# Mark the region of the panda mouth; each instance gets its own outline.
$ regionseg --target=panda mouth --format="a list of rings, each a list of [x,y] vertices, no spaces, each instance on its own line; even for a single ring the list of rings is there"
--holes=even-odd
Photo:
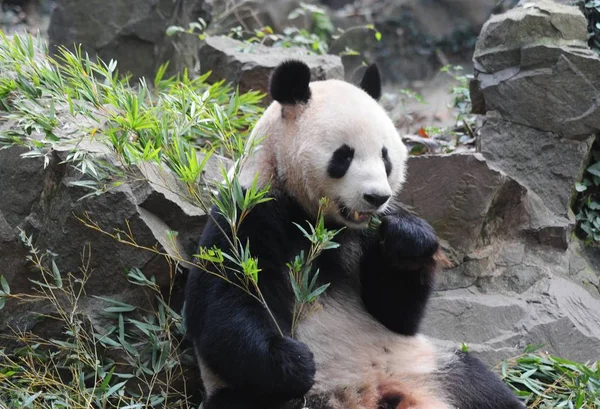
[[[351,222],[359,224],[363,224],[369,221],[374,214],[373,212],[351,211],[344,206],[339,206],[341,215],[347,220]]]

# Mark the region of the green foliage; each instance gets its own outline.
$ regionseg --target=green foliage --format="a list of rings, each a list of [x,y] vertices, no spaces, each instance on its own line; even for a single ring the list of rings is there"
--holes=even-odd
[[[575,188],[578,193],[575,205],[576,217],[578,224],[578,230],[588,245],[600,245],[600,145],[597,141],[592,149],[591,161],[584,173],[582,182],[576,184]]]
[[[296,223],[296,226],[308,240],[311,244],[307,255],[303,250],[295,258],[292,262],[287,264],[290,280],[295,298],[291,330],[293,334],[298,323],[305,318],[314,312],[320,306],[316,302],[319,296],[324,293],[330,284],[325,284],[317,287],[318,281],[319,270],[313,271],[312,267],[313,263],[324,250],[339,248],[339,244],[333,241],[336,235],[343,230],[343,228],[336,231],[331,231],[325,228],[325,213],[330,204],[327,199],[321,198],[319,205],[316,227],[308,223],[309,231]]]
[[[42,301],[52,308],[46,311],[44,319],[53,321],[62,331],[61,339],[44,339],[31,332],[16,332],[3,339],[19,346],[11,351],[0,349],[0,406],[10,409],[32,408],[55,409],[124,408],[164,408],[191,409],[196,407],[189,399],[184,389],[183,364],[192,362],[194,357],[179,348],[184,332],[182,317],[169,307],[169,299],[164,297],[154,278],[147,278],[136,268],[126,274],[130,282],[143,288],[149,299],[155,299],[156,309],[144,310],[129,304],[96,296],[103,304],[105,323],[102,327],[96,327],[82,311],[82,303],[86,295],[86,285],[91,273],[89,269],[91,251],[89,247],[84,248],[80,272],[62,272],[55,261],[57,255],[34,247],[32,238],[21,232],[20,238],[29,251],[28,259],[35,272],[31,280],[33,293],[11,294],[5,280],[1,280],[3,290],[0,299],[13,299],[24,308],[31,303],[33,308]]]
[[[325,41],[329,40],[335,33],[335,28],[325,9],[319,7],[315,5],[303,3],[301,2],[298,8],[294,10],[288,15],[288,19],[292,20],[297,18],[300,16],[306,16],[311,19],[312,32],[322,40]]]
[[[512,387],[517,394],[527,405],[531,409],[552,409],[556,408],[583,409],[593,409],[600,408],[600,368],[597,362],[590,366],[542,353],[532,353],[538,348],[530,346],[525,351],[524,355],[503,363],[502,368],[502,377],[507,384]]]
[[[447,148],[447,152],[451,152],[460,144],[471,143],[475,141],[476,137],[474,132],[476,117],[472,112],[472,106],[470,96],[469,83],[473,75],[463,73],[463,67],[459,66],[447,65],[441,68],[441,72],[446,73],[452,77],[458,83],[450,89],[451,94],[454,98],[453,107],[458,109],[458,113],[454,130],[450,132],[453,136],[450,146]],[[432,128],[431,132],[436,132]]]
[[[455,108],[457,112],[455,124],[451,127],[435,127],[431,126],[419,128],[418,135],[427,141],[431,138],[436,138],[442,135],[451,137],[448,143],[443,143],[441,153],[451,153],[460,145],[473,144],[476,140],[476,136],[474,130],[476,123],[476,115],[472,114],[472,106],[470,96],[469,83],[473,76],[469,74],[465,74],[462,66],[447,65],[441,68],[440,72],[448,75],[454,80],[455,84],[450,87],[450,94],[453,98],[450,108]],[[430,152],[426,144],[422,142],[414,145],[410,151],[410,155],[421,155]],[[410,92],[400,91],[404,96],[411,96]],[[416,100],[423,103],[422,97]]]
[[[205,20],[200,17],[197,22],[189,22],[187,30],[180,26],[169,26],[166,31],[166,36],[172,36],[178,33],[197,34],[202,41],[205,36],[205,31],[207,27],[207,24]]]
[[[299,7],[290,12],[287,19],[294,20],[302,17],[308,20],[309,29],[299,28],[292,26],[283,28],[281,33],[276,33],[271,26],[266,26],[247,32],[241,25],[231,28],[228,35],[244,42],[241,51],[249,53],[253,51],[255,45],[265,45],[276,48],[300,47],[306,49],[308,53],[312,53],[320,55],[326,54],[330,51],[331,45],[342,38],[348,32],[359,29],[372,31],[376,40],[381,41],[382,35],[373,25],[358,26],[347,31],[335,28],[326,10],[313,4],[308,4],[300,2]],[[188,27],[172,26],[168,27],[166,34],[170,36],[181,33],[197,35],[202,40],[207,36],[207,25],[201,18],[198,22],[190,23]],[[345,49],[340,54],[358,54],[355,50]]]
[[[467,117],[471,114],[472,108],[470,97],[469,82],[473,77],[473,75],[467,74],[463,74],[463,67],[458,66],[447,65],[441,68],[440,72],[446,73],[457,81],[457,85],[451,88],[451,94],[454,98],[453,106],[457,108],[459,113],[457,119],[457,121],[471,120]]]
[[[13,121],[16,125],[0,133],[0,144],[18,144],[28,147],[34,155],[44,156],[42,150],[81,142],[81,134],[92,141],[100,133],[125,167],[142,162],[164,164],[184,181],[196,180],[201,173],[201,164],[197,160],[197,152],[209,156],[214,152],[232,157],[241,144],[233,141],[245,138],[249,129],[263,110],[257,105],[263,96],[256,92],[240,94],[222,81],[210,85],[206,81],[210,73],[197,78],[190,78],[187,73],[177,77],[164,79],[166,66],[161,67],[151,85],[143,78],[135,89],[128,84],[127,77],[119,78],[116,62],[92,62],[87,55],[62,49],[58,60],[48,57],[46,43],[29,36],[8,38],[2,34],[0,46],[0,105],[6,112],[0,114],[4,120]],[[86,158],[82,145],[72,151],[72,161],[80,161]],[[67,134],[60,132],[67,120],[78,128]],[[97,179],[99,169],[92,167],[90,175]]]
[[[239,94],[221,81],[211,85],[206,82],[207,75],[192,79],[185,73],[179,77],[163,79],[166,67],[162,66],[151,83],[142,78],[135,88],[129,85],[128,78],[119,76],[116,62],[92,62],[87,55],[62,49],[57,60],[49,57],[44,43],[29,36],[9,38],[2,36],[0,47],[0,80],[3,112],[0,117],[14,123],[0,133],[0,141],[4,146],[19,145],[30,149],[23,157],[44,157],[48,165],[53,148],[68,151],[66,163],[78,169],[85,177],[72,183],[91,190],[90,195],[99,195],[124,183],[141,179],[140,170],[150,164],[159,169],[165,167],[176,175],[189,201],[208,213],[213,202],[228,224],[230,242],[226,249],[201,249],[192,262],[174,246],[169,250],[139,245],[127,220],[125,229],[104,230],[86,214],[76,217],[86,226],[113,238],[117,242],[165,257],[172,264],[194,265],[245,291],[271,313],[259,287],[260,261],[251,254],[250,242],[241,242],[237,234],[240,225],[253,207],[268,200],[269,184],[259,186],[257,178],[244,194],[238,178],[245,156],[248,131],[263,110],[257,104],[263,96],[254,92]],[[63,402],[50,407],[88,407],[81,402],[93,403],[99,407],[139,407],[136,399],[144,400],[147,407],[164,404],[172,378],[165,379],[163,371],[175,371],[175,363],[168,358],[176,356],[174,336],[183,334],[181,318],[170,309],[168,301],[154,296],[158,319],[136,318],[126,314],[140,313],[137,307],[108,299],[107,314],[115,314],[116,325],[100,336],[87,332],[85,342],[76,337],[84,331],[80,328],[70,328],[64,341],[51,343],[51,347],[62,346],[65,356],[80,343],[90,357],[62,390],[51,368],[31,361],[25,374],[8,383],[6,400],[15,398],[17,408],[27,399],[45,399],[46,390]],[[96,354],[98,346],[108,349],[118,348],[136,373],[109,372],[111,367],[99,366],[102,360]],[[206,180],[202,177],[207,161],[215,153],[230,157],[236,164],[230,173],[222,168],[223,182]],[[315,239],[306,260],[297,257],[296,262],[309,266],[318,253],[328,247],[333,236],[321,222],[306,239]],[[159,395],[142,393],[124,389],[132,376],[152,379],[152,387],[161,379]],[[146,279],[140,271],[131,270],[130,281],[160,291],[152,279]],[[111,150],[108,158],[85,149],[90,142],[103,144]],[[49,269],[39,260],[33,259],[41,273],[51,272],[57,281],[61,276],[53,260]],[[17,297],[11,294],[9,284],[2,277],[0,299],[3,307],[7,300]],[[54,291],[72,291],[71,287],[37,281],[34,285]],[[314,302],[327,286],[315,290],[314,279],[304,300]],[[70,389],[69,382],[78,382],[79,390]],[[98,396],[98,381],[102,386],[101,391],[111,394]],[[92,386],[82,381],[90,378],[96,382]],[[46,381],[55,384],[53,388],[44,388]],[[63,132],[64,126],[75,127],[68,133]],[[75,311],[77,298],[68,307]],[[170,407],[182,407],[177,400]],[[181,191],[175,188],[172,193],[182,195]],[[76,289],[82,290],[85,279]],[[56,296],[45,294],[52,301]],[[164,189],[174,188],[165,183]]]

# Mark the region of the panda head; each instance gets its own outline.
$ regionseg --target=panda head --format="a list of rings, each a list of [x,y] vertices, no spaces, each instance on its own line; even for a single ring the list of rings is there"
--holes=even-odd
[[[249,140],[261,139],[258,149],[250,152],[242,171],[242,183],[249,184],[257,172],[261,184],[267,182],[291,195],[312,215],[316,215],[321,197],[328,197],[330,205],[325,214],[328,219],[349,227],[365,228],[372,216],[383,212],[389,207],[394,196],[400,189],[405,177],[407,150],[388,115],[377,101],[381,94],[381,83],[378,69],[374,64],[367,68],[358,87],[340,80],[310,81],[310,68],[302,62],[292,60],[280,64],[273,72],[270,83],[270,94],[274,102],[267,109],[255,126]]]

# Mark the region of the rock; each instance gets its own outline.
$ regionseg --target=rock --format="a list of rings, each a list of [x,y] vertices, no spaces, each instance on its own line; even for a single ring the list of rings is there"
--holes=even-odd
[[[399,82],[429,79],[439,73],[439,69],[447,63],[461,64],[470,58],[477,36],[486,20],[494,13],[513,6],[517,0],[501,2],[494,0],[439,0],[435,1],[407,0],[398,1],[390,0],[377,1],[369,0],[359,0],[333,13],[334,25],[347,29],[366,24],[371,22],[382,34],[381,42],[376,40],[372,32],[353,31],[346,34],[336,47],[335,51],[344,51],[346,46],[363,52],[368,60],[378,63],[382,71],[382,76],[386,81]]]
[[[482,146],[511,145],[511,135],[522,137],[527,158],[518,158],[518,148],[497,154],[497,163],[477,154],[426,155],[409,158],[406,183],[399,199],[432,224],[441,239],[441,244],[455,265],[438,274],[435,294],[430,303],[422,330],[442,344],[457,347],[462,343],[491,365],[496,365],[500,360],[519,355],[527,344],[545,344],[545,349],[568,359],[582,360],[595,359],[600,345],[600,274],[594,271],[592,263],[582,256],[578,242],[570,241],[574,220],[548,207],[554,196],[568,197],[571,192],[557,191],[543,197],[536,193],[538,179],[551,178],[555,171],[563,176],[562,166],[547,166],[560,155],[566,156],[565,164],[586,152],[585,142],[569,141],[559,155],[545,156],[545,150],[536,151],[528,132],[540,132],[527,127],[508,123],[508,131],[498,131],[498,141],[482,137]],[[516,176],[519,162],[523,165],[522,173],[535,173],[519,180]],[[488,118],[486,126],[507,122]],[[499,168],[512,170],[512,174],[506,173]],[[514,160],[512,167],[504,162]]]
[[[481,151],[488,162],[497,168],[502,170],[529,188],[541,198],[548,209],[560,216],[566,217],[571,213],[570,208],[572,196],[575,192],[575,185],[582,177],[587,161],[587,157],[593,142],[593,135],[582,141],[564,139],[551,132],[539,130],[507,121],[502,119],[488,118],[480,131]]]
[[[498,57],[494,58],[486,65],[486,57],[497,53],[496,47],[502,50],[510,49],[517,50],[542,39],[564,41],[566,45],[570,42],[586,42],[588,35],[586,28],[587,23],[584,16],[577,7],[570,7],[558,4],[551,0],[542,0],[535,2],[527,2],[504,13],[491,16],[482,29],[476,45],[474,59],[489,71],[493,71],[492,64]]]
[[[453,260],[460,262],[484,240],[484,235],[489,236],[502,230],[502,226],[493,226],[487,222],[491,216],[501,218],[504,213],[518,206],[526,192],[524,188],[503,173],[489,167],[484,158],[479,154],[452,154],[410,157],[408,163],[407,180],[399,199],[402,203],[413,208],[433,226],[441,237],[448,243]]]
[[[511,10],[503,14],[494,16],[484,25],[476,46],[474,57],[476,86],[472,86],[473,100],[479,101],[476,110],[497,111],[503,119],[541,130],[550,131],[567,138],[585,138],[600,129],[600,105],[598,101],[600,78],[600,56],[587,46],[587,21],[577,7],[562,5],[549,0],[540,0]]]
[[[214,9],[212,13],[216,16],[223,16],[219,21],[215,21],[219,26],[218,32],[226,32],[231,28],[242,25],[246,30],[259,30],[268,26],[272,28],[274,32],[281,33],[287,28],[292,27],[300,29],[306,29],[310,31],[313,20],[308,12],[306,16],[301,16],[291,19],[289,17],[290,13],[301,6],[301,3],[308,4],[313,4],[317,2],[314,0],[298,1],[300,0],[279,0],[275,1],[265,0],[250,0],[236,5],[236,9],[234,13],[231,12],[231,5],[226,2],[213,2]]]
[[[189,35],[167,36],[166,29],[173,24],[187,28],[190,22],[197,22],[198,17],[210,22],[210,3],[203,0],[186,0],[174,2],[170,0],[118,0],[107,2],[103,0],[91,0],[84,2],[73,0],[58,0],[52,16],[49,28],[50,51],[55,53],[61,45],[72,48],[74,44],[81,44],[83,51],[88,53],[93,57],[97,56],[107,63],[112,59],[118,61],[118,68],[121,73],[131,73],[134,78],[144,76],[153,78],[159,66],[169,60],[168,75],[180,72],[185,68],[193,69],[199,40],[196,36]]]
[[[0,192],[4,192],[0,197],[0,209],[7,224],[14,228],[20,224],[30,212],[32,207],[40,195],[43,188],[44,176],[46,172],[44,168],[44,159],[40,157],[24,159],[21,155],[30,151],[28,149],[15,146],[0,150]]]
[[[26,249],[22,246],[16,231],[6,220],[0,210],[0,267],[0,276],[3,276],[9,282],[11,287],[19,290],[30,284],[27,278],[27,268],[25,258],[27,254]],[[1,326],[2,320],[0,321]]]
[[[139,172],[148,176],[148,181],[130,181],[99,195],[80,200],[89,191],[72,183],[83,180],[80,172],[62,162],[70,151],[68,145],[58,147],[52,154],[45,169],[41,158],[26,159],[19,157],[23,150],[14,146],[0,152],[6,160],[0,163],[4,195],[0,204],[0,262],[13,293],[31,293],[32,284],[29,279],[39,279],[39,272],[31,271],[31,265],[25,263],[26,249],[16,236],[17,228],[23,229],[33,240],[34,245],[42,251],[48,250],[57,253],[56,263],[62,273],[80,274],[83,265],[89,276],[86,286],[87,299],[94,295],[110,297],[137,306],[146,307],[149,301],[143,288],[129,283],[125,273],[133,268],[138,268],[148,277],[154,276],[158,285],[164,287],[170,284],[172,275],[176,273],[163,257],[140,247],[152,248],[187,259],[194,251],[206,220],[205,214],[185,200],[185,194],[171,174],[145,168]],[[14,327],[27,331],[40,324],[36,314],[53,310],[47,302],[41,302],[33,308],[24,309],[18,300],[10,299],[1,315],[0,328]],[[105,231],[113,234],[118,231],[122,240],[135,241],[135,246],[125,244],[83,224],[87,217]],[[109,154],[100,146],[86,145],[84,140],[79,147],[102,156]],[[82,301],[80,312],[95,320],[100,312],[98,309],[85,310],[86,301]],[[24,186],[31,186],[35,181],[34,189],[28,189],[27,194],[18,194]],[[215,165],[211,158],[207,171],[213,174]],[[181,231],[180,235],[172,236],[170,231]]]
[[[207,219],[205,211],[190,202],[187,198],[187,194],[184,187],[175,177],[172,173],[151,163],[145,163],[139,167],[144,180],[132,186],[139,208],[151,213],[174,231],[178,231],[178,241],[181,245],[184,253],[189,255],[194,254],[197,250],[198,241]],[[206,180],[214,181],[221,177],[220,169],[223,165],[227,170],[232,164],[230,160],[214,154],[208,161],[204,170]],[[210,200],[208,196],[204,198],[206,206],[210,208]]]
[[[433,297],[422,329],[428,335],[451,344],[465,342],[470,350],[474,351],[490,365],[495,365],[502,359],[519,355],[527,344],[544,344],[543,349],[564,358],[583,362],[597,360],[600,347],[600,300],[594,298],[584,289],[564,278],[555,277],[544,279],[521,295],[510,293],[483,294],[472,289],[448,291]]]
[[[206,37],[206,43],[200,50],[201,73],[212,71],[209,81],[225,80],[239,86],[241,92],[246,92],[250,90],[256,90],[268,94],[268,85],[270,76],[274,68],[284,60],[296,58],[301,59],[310,67],[312,80],[339,79],[344,79],[344,72],[340,57],[330,55],[315,55],[302,48],[293,47],[289,48],[275,48],[259,45],[249,45],[225,36]],[[270,98],[264,98],[263,103],[267,104],[271,102]]]

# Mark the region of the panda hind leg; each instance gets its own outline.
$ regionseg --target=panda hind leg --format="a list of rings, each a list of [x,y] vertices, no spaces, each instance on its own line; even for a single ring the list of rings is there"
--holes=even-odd
[[[229,388],[222,388],[213,393],[208,400],[204,402],[204,409],[276,409],[274,408],[268,408],[252,400],[246,395],[239,391]]]
[[[443,380],[444,388],[456,407],[463,409],[525,409],[524,405],[511,390],[499,377],[486,367],[484,363],[469,353],[457,352],[455,358],[444,371]]]

